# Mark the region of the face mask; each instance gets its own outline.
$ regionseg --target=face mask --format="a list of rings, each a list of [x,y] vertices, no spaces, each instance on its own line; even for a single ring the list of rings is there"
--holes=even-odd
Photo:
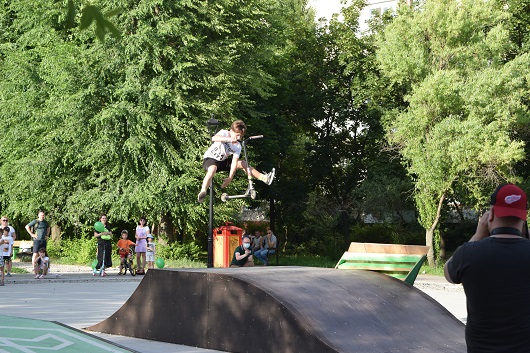
[[[247,249],[250,247],[250,243],[243,243],[244,248]]]

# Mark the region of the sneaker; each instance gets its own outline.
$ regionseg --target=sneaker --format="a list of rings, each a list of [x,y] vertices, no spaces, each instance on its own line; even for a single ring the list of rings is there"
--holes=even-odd
[[[0,286],[4,286],[4,282],[0,282]]]
[[[37,275],[33,278],[36,279],[40,279],[40,275]]]
[[[267,178],[266,184],[269,185],[271,185],[274,179],[275,175],[275,168],[273,168],[270,172],[266,174]]]
[[[39,279],[43,279],[47,277],[45,275],[41,275],[40,274]]]
[[[7,273],[7,277],[12,277],[11,274],[12,273]]]
[[[206,196],[206,191],[202,191],[202,189],[198,195],[198,198],[197,199],[199,203],[202,203],[204,200]]]

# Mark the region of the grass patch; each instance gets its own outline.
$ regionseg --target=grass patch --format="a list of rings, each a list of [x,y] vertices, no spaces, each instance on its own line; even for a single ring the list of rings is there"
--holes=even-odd
[[[436,266],[432,267],[427,264],[424,263],[420,270],[419,274],[431,275],[440,276],[444,276],[444,267],[442,266]]]
[[[15,267],[15,265],[13,265],[11,271],[11,273],[16,274],[27,274],[31,272],[29,272],[23,268]]]

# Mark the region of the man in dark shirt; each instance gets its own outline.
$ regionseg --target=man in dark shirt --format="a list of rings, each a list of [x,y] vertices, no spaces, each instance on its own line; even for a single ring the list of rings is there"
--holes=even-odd
[[[250,247],[250,237],[244,236],[242,240],[243,244],[237,247],[234,252],[233,258],[231,262],[231,267],[250,267],[254,266],[254,264]]]
[[[530,352],[530,241],[521,236],[527,217],[527,197],[523,190],[512,184],[499,186],[490,199],[491,208],[480,219],[475,233],[468,242],[459,247],[445,265],[445,278],[452,283],[462,283],[466,294],[468,314],[465,333],[468,352],[507,352],[514,353]]]

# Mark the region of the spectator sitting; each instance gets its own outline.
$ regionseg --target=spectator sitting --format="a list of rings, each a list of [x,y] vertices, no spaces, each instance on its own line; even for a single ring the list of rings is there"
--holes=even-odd
[[[261,249],[262,247],[262,242],[263,238],[260,231],[258,230],[255,231],[255,235],[253,238],[251,247],[253,253]]]
[[[274,250],[273,250],[276,246],[277,239],[270,229],[268,229],[267,234],[262,241],[262,247],[254,253],[255,257],[259,259],[264,265],[264,266],[268,266],[268,254],[272,254],[276,251]]]

